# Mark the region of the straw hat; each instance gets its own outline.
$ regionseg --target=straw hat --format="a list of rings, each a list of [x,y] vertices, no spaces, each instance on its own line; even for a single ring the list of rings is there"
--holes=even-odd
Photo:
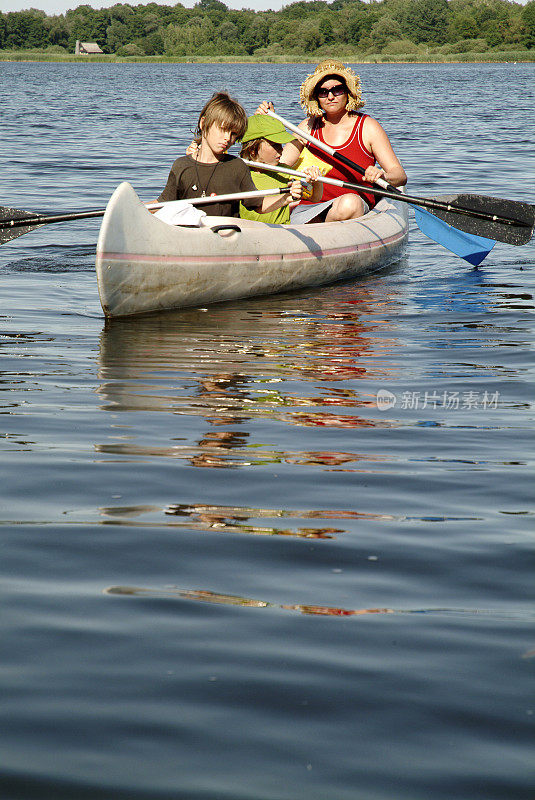
[[[314,72],[306,77],[300,88],[300,103],[309,116],[322,116],[323,113],[314,95],[317,85],[329,76],[335,75],[345,82],[348,89],[348,102],[346,106],[346,111],[356,111],[364,105],[361,94],[361,88],[359,76],[354,73],[352,69],[335,59],[327,59],[318,64]]]

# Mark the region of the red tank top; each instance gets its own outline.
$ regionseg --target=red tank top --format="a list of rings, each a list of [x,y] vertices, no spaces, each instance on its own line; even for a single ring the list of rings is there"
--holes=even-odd
[[[364,121],[368,115],[359,113],[352,131],[346,142],[336,147],[336,151],[350,159],[364,169],[375,164],[375,158],[365,146],[362,137],[362,129]],[[372,185],[363,181],[361,175],[342,164],[338,162],[322,150],[310,143],[306,146],[314,156],[329,166],[326,176],[332,178],[353,183],[361,183],[363,187]],[[333,199],[352,190],[327,184],[323,184],[323,194],[321,202]],[[319,120],[314,122],[311,135],[323,142],[323,129]],[[361,193],[371,209],[375,206],[377,199],[373,194],[361,190]],[[310,204],[309,201],[302,201],[303,204]]]

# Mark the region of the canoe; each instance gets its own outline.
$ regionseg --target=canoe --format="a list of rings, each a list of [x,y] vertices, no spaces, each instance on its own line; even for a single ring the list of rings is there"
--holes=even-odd
[[[381,268],[400,257],[408,238],[408,209],[406,204],[384,199],[370,212],[358,220],[341,222],[283,226],[233,218],[204,217],[199,228],[170,226],[151,215],[128,182],[122,182],[110,198],[102,223],[97,245],[96,266],[99,293],[103,311],[107,317],[125,316],[168,309],[178,309],[326,284],[362,275]]]

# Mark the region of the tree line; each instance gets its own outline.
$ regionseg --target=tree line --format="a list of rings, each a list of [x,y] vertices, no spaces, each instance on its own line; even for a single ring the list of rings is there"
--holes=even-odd
[[[203,56],[245,56],[268,57],[280,54],[309,56],[335,52],[341,57],[350,53],[416,53],[426,47],[448,53],[463,52],[467,49],[483,52],[491,48],[510,50],[535,49],[535,0],[524,5],[506,0],[382,0],[365,3],[360,0],[299,0],[277,11],[231,10],[220,0],[201,0],[192,8],[187,10],[180,2],[173,6],[161,6],[154,2],[136,6],[120,3],[105,9],[94,9],[84,4],[61,15],[48,16],[45,12],[33,8],[24,11],[0,13],[0,50],[40,50],[53,53],[74,53],[76,40],[98,43],[104,52],[120,55]]]

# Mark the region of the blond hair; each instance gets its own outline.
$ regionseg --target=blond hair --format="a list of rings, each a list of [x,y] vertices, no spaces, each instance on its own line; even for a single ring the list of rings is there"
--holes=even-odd
[[[247,115],[245,110],[241,104],[230,96],[227,92],[216,92],[205,105],[200,113],[195,134],[195,140],[199,142],[203,132],[207,133],[210,128],[215,124],[222,129],[233,133],[238,140],[244,135],[247,127]]]

